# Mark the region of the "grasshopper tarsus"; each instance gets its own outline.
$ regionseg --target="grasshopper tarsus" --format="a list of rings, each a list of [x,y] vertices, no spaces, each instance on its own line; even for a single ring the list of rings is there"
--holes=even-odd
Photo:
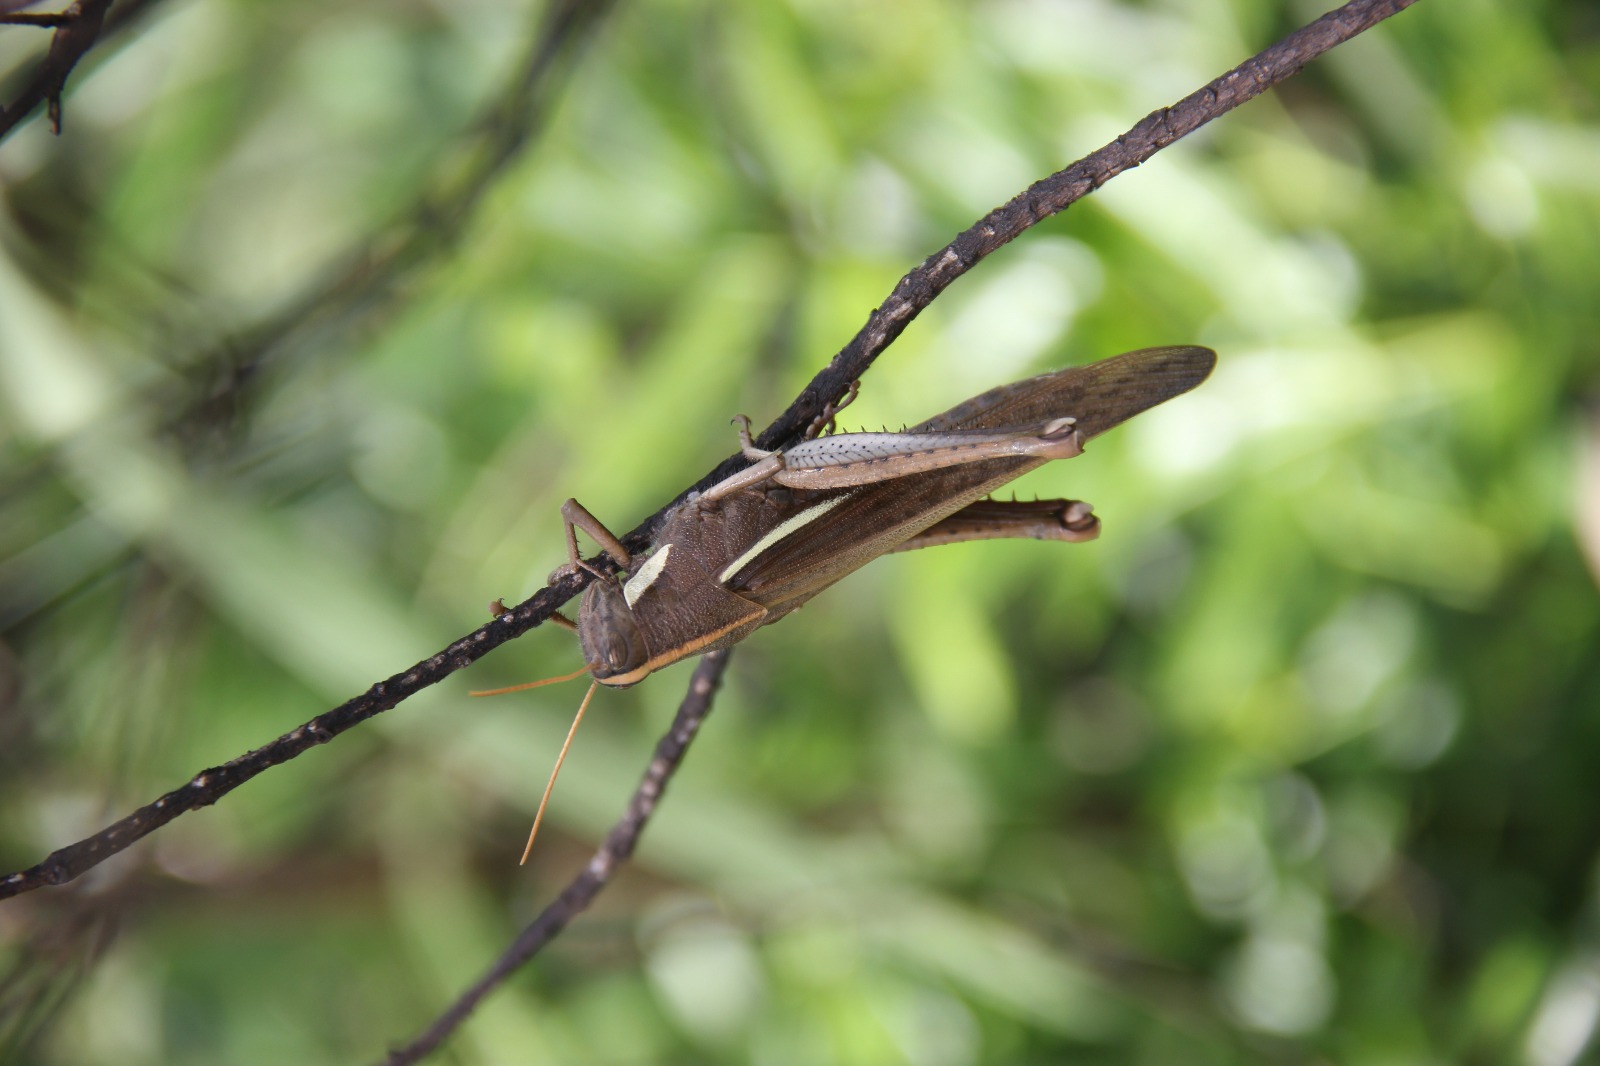
[[[823,410],[812,422],[803,436],[802,440],[811,440],[821,436],[834,433],[836,429],[836,416],[858,397],[861,384],[860,379],[853,379],[847,388],[845,396],[836,403],[831,401],[825,404]]]
[[[777,453],[762,449],[755,445],[751,432],[751,421],[747,415],[739,414],[730,419],[730,423],[738,426],[737,435],[741,449],[741,453],[754,463],[767,458]]]

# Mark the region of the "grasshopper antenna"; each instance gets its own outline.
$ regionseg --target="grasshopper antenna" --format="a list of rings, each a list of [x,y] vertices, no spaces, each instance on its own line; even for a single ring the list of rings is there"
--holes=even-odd
[[[569,674],[490,690],[470,690],[469,695],[476,697],[483,697],[501,695],[572,680],[588,672],[589,667],[585,666]]]
[[[519,861],[519,865],[525,864],[530,854],[542,821],[543,816],[554,785],[573,738],[599,682],[594,680],[589,687],[582,701],[563,744],[542,796],[525,849]]]

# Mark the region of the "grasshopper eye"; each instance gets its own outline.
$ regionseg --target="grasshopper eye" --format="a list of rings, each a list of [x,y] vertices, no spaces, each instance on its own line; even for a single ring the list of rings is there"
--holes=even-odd
[[[596,581],[586,592],[580,612],[579,637],[585,660],[595,679],[604,683],[610,678],[636,672],[649,661],[649,649],[624,598],[622,588],[613,581]]]

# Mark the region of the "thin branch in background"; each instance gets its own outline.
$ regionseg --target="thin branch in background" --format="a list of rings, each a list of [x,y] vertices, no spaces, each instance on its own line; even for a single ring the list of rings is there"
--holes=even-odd
[[[42,925],[8,943],[7,957],[0,967],[0,1061],[31,1061],[25,1051],[39,1035],[50,1031],[62,1014],[68,1011],[74,993],[91,977],[104,953],[115,940],[119,916],[115,908],[106,907],[101,899],[91,905],[74,907],[54,924]]]
[[[331,329],[349,330],[382,311],[408,275],[455,246],[479,202],[501,173],[520,156],[541,126],[579,56],[615,5],[615,0],[560,0],[545,13],[524,57],[469,128],[471,135],[436,169],[411,207],[356,242],[271,314],[190,356],[190,361],[211,369],[212,377],[198,402],[174,403],[168,397],[155,406],[183,409],[171,425],[180,430],[194,421],[224,420],[239,404],[238,395],[278,351],[301,338]],[[40,102],[47,99],[58,117],[60,92],[71,69],[94,42],[81,40],[92,22],[95,29],[114,0],[80,0],[56,16],[13,16],[34,24],[49,17],[65,20],[49,55],[11,108],[0,108],[0,140]],[[120,0],[107,22],[106,36],[124,30],[160,0]],[[78,51],[56,54],[66,32]]]
[[[889,299],[759,439],[767,449],[794,439],[833,401],[838,399],[906,325],[954,280],[982,258],[1040,220],[1055,214],[1117,174],[1146,160],[1168,144],[1288,78],[1316,57],[1412,4],[1415,0],[1354,0],[1297,31],[1173,106],[1151,114],[1115,141],[1033,186],[985,217],[900,280]],[[210,771],[91,837],[57,851],[37,866],[0,879],[0,899],[71,880],[184,812],[209,805],[270,766],[285,762],[477,661],[490,650],[540,624],[592,579],[581,567],[448,648],[263,747]],[[734,455],[620,539],[630,553],[647,547],[663,515],[691,492],[710,486],[748,461]],[[596,567],[609,565],[603,555],[590,560]]]
[[[197,403],[160,405],[182,409],[170,424],[180,431],[230,421],[241,404],[240,394],[282,350],[323,333],[345,333],[379,315],[393,303],[407,277],[455,248],[484,195],[539,131],[584,48],[615,6],[615,0],[561,0],[546,12],[525,56],[469,129],[473,132],[438,165],[409,208],[354,243],[270,315],[187,358],[213,375]]]
[[[457,1029],[488,994],[548,944],[579,914],[584,911],[633,852],[642,831],[658,805],[665,788],[707,715],[731,654],[731,648],[705,654],[698,663],[671,727],[657,744],[651,760],[624,813],[577,877],[522,931],[488,971],[410,1043],[389,1053],[384,1066],[404,1066],[421,1061]]]
[[[44,103],[53,132],[59,135],[62,127],[61,97],[68,78],[78,63],[96,43],[107,11],[114,0],[76,0],[56,16],[10,14],[5,21],[57,26],[48,50],[34,76],[9,106],[0,107],[0,141],[40,104]],[[38,21],[50,17],[59,19],[53,23]]]

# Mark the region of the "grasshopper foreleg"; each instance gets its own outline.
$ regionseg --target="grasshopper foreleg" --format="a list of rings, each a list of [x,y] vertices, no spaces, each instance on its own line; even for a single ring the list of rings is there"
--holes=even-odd
[[[610,576],[581,559],[577,545],[576,532],[580,528],[592,538],[617,565],[626,570],[631,564],[631,555],[616,537],[594,516],[575,499],[569,498],[561,507],[568,552],[568,563],[551,573],[547,581],[554,583],[563,576],[579,569],[587,570],[602,580],[607,580]]]

